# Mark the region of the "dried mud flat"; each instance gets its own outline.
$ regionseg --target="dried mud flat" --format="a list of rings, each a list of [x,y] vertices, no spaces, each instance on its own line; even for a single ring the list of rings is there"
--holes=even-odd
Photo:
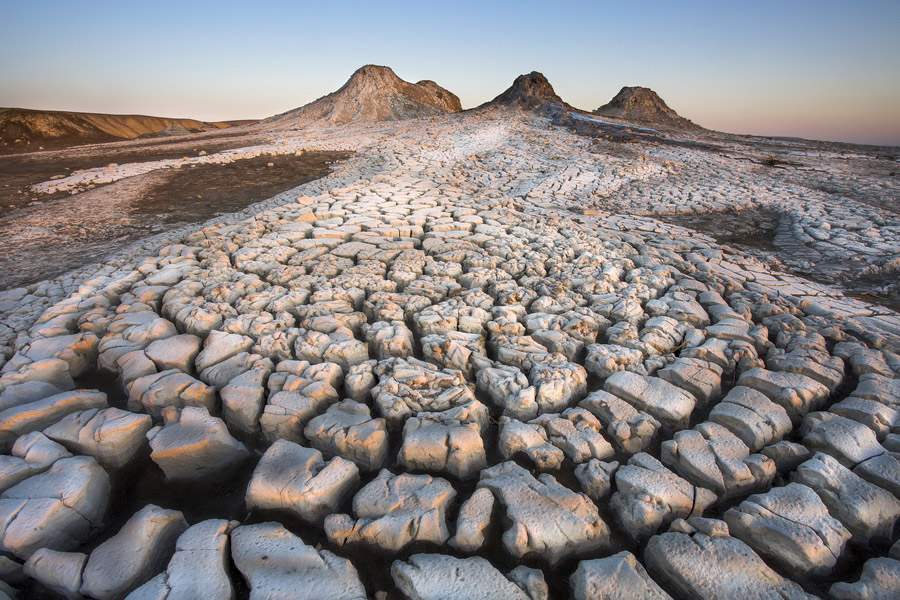
[[[72,195],[64,192],[50,195],[25,195],[31,199],[24,207],[0,209],[0,287],[9,288],[35,283],[97,261],[137,241],[154,234],[244,209],[249,205],[328,174],[331,163],[347,158],[348,152],[311,152],[287,156],[263,155],[222,164],[196,165],[186,168],[158,170]]]
[[[171,231],[168,209],[151,212],[166,230],[96,264],[0,295],[0,445],[0,579],[8,596],[118,598],[677,598],[889,598],[900,580],[900,436],[900,315],[796,275],[802,267],[825,273],[846,260],[846,272],[884,278],[874,285],[889,294],[900,251],[891,161],[875,151],[794,141],[757,141],[705,132],[608,135],[517,110],[491,109],[392,123],[265,133],[270,138],[181,161],[185,174],[304,152],[353,152],[327,175],[233,214]],[[68,194],[65,203],[141,184],[140,197],[164,197],[172,163],[166,157],[34,183],[30,194]],[[765,164],[774,147],[790,169]]]

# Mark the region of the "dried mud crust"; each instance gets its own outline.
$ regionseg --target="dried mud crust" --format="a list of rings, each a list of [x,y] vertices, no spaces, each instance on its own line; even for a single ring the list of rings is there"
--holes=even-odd
[[[350,152],[302,152],[299,156],[263,156],[239,160],[227,165],[201,165],[182,169],[145,193],[135,208],[135,217],[150,220],[159,220],[167,225],[202,221],[216,215],[240,210],[248,205],[328,174],[333,163],[349,158]]]
[[[746,247],[771,253],[778,250],[774,240],[781,215],[774,211],[758,210],[745,210],[741,211],[725,211],[710,213],[682,213],[658,214],[654,217],[665,222],[696,230],[711,236],[720,244],[741,247]]]
[[[806,277],[824,284],[842,286],[850,296],[900,312],[900,288],[897,283],[897,273],[892,271],[885,273],[860,273],[856,263],[843,261],[817,263],[816,253],[795,245],[779,246],[778,241],[785,237],[784,216],[774,211],[749,209],[740,211],[724,211],[709,213],[681,214],[658,214],[654,217],[664,222],[695,230],[710,236],[721,244],[743,249],[770,263],[772,268]],[[782,238],[778,237],[781,225]]]
[[[3,242],[0,258],[0,288],[10,288],[36,282],[97,261],[137,240],[167,229],[204,221],[215,216],[241,210],[247,206],[328,174],[332,163],[348,158],[349,152],[307,152],[300,155],[266,156],[238,160],[224,165],[204,165],[153,172],[125,179],[72,196],[66,195],[38,206],[9,211],[0,223],[0,238]]]
[[[6,329],[0,328],[0,440],[9,466],[0,543],[9,562],[30,564],[15,585],[28,597],[46,597],[62,572],[76,589],[84,572],[122,572],[124,560],[103,559],[109,547],[127,547],[154,567],[130,583],[146,586],[136,598],[182,593],[187,584],[234,592],[237,598],[343,587],[329,598],[503,597],[528,600],[585,597],[606,585],[629,598],[825,598],[833,585],[878,585],[871,568],[894,562],[900,504],[896,494],[900,318],[768,266],[740,249],[634,211],[600,212],[592,202],[678,204],[698,198],[644,194],[640,186],[680,174],[660,157],[596,157],[581,139],[540,122],[464,117],[444,121],[320,134],[357,151],[332,174],[241,215],[177,233],[167,245],[98,265],[68,280],[0,294]],[[183,577],[186,558],[139,518],[150,503],[180,513],[195,532],[180,547],[204,547],[210,560]],[[70,526],[63,541],[13,522],[13,510],[60,528],[74,522],[37,484],[65,476],[68,503],[103,520],[92,528]],[[711,205],[733,201],[735,194],[700,198]],[[93,461],[110,466],[105,483]]]
[[[187,156],[197,156],[198,152],[214,153],[229,149],[246,147],[249,139],[240,136],[229,140],[225,133],[217,133],[191,140],[141,140],[130,142],[120,142],[37,152],[0,155],[0,217],[15,209],[68,196],[68,191],[49,194],[37,193],[30,190],[29,186],[56,177],[70,175],[73,171],[103,167],[112,163],[123,164],[181,158]]]

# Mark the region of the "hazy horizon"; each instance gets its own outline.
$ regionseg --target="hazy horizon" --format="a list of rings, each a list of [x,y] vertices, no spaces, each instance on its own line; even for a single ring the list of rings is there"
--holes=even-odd
[[[0,107],[182,117],[211,121],[262,118],[301,106],[337,89],[363,64],[387,64],[405,81],[433,80],[458,96],[468,109],[498,96],[520,74],[536,70],[545,74],[561,97],[578,108],[593,110],[609,101],[624,85],[650,86],[678,113],[705,127],[730,132],[900,146],[900,68],[894,63],[900,52],[900,2],[794,2],[789,5],[766,1],[747,6],[725,6],[705,2],[675,3],[647,2],[635,7],[595,2],[558,2],[549,14],[544,3],[527,1],[491,3],[459,2],[451,8],[403,2],[372,4],[347,2],[338,7],[264,1],[251,10],[236,3],[195,2],[186,7],[163,1],[148,9],[106,2],[32,4],[15,0],[4,3],[8,34],[0,42]]]

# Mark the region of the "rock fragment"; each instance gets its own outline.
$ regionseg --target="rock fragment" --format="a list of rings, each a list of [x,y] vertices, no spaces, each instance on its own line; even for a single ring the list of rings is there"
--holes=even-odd
[[[217,412],[216,397],[214,388],[177,369],[169,370],[138,377],[127,386],[128,399],[128,409],[134,412],[143,410],[156,419],[161,419],[163,410],[167,408],[201,407],[211,413]]]
[[[692,429],[676,432],[672,440],[664,441],[661,448],[662,462],[696,485],[712,490],[721,498],[728,498],[767,488],[776,474],[776,465],[772,460],[761,454],[750,454],[748,447],[726,428],[711,422],[704,422]]]
[[[661,424],[653,417],[645,412],[640,411],[624,400],[602,390],[598,390],[590,394],[578,405],[589,411],[602,423],[606,426],[606,432],[614,442],[620,451],[630,454],[634,454],[647,448],[653,440]]]
[[[477,400],[465,405],[459,406],[440,412],[422,412],[406,420],[403,429],[403,443],[398,455],[399,462],[410,470],[420,470],[435,474],[446,473],[460,479],[468,478],[488,465],[481,432],[486,428],[488,416],[487,408]]]
[[[80,546],[94,530],[101,526],[109,500],[110,488],[109,476],[92,457],[77,456],[56,460],[48,471],[31,477],[5,491],[0,497],[0,548],[25,560],[40,548],[68,551]]]
[[[647,412],[672,432],[685,428],[697,400],[689,393],[659,378],[639,375],[625,371],[621,371],[609,377],[603,386],[606,391],[627,401],[639,410]]]
[[[900,561],[885,557],[869,559],[864,565],[859,581],[852,583],[838,582],[829,589],[829,596],[837,600],[890,600],[896,597],[897,591],[900,587]]]
[[[793,480],[808,486],[814,490],[826,505],[831,515],[838,519],[851,533],[855,541],[863,545],[868,545],[874,540],[890,540],[895,524],[900,516],[900,501],[893,494],[863,479],[842,465],[835,458],[818,452],[813,458],[801,464],[792,476]]]
[[[0,493],[31,476],[46,471],[58,459],[72,456],[68,450],[59,444],[51,440],[39,432],[32,432],[18,438],[12,446],[11,455],[0,455]]]
[[[305,427],[304,436],[313,446],[321,451],[327,456],[339,456],[353,462],[363,471],[372,471],[380,469],[386,460],[388,451],[388,437],[384,418],[372,418],[369,406],[350,400],[344,400],[329,407],[324,414],[314,417]]]
[[[30,557],[24,566],[24,574],[34,579],[52,591],[65,597],[73,600],[81,598],[82,573],[88,558],[85,554],[78,552],[61,552],[42,547]]]
[[[442,545],[450,538],[446,520],[446,511],[456,492],[446,480],[431,477],[427,475],[393,474],[384,468],[374,480],[365,486],[353,498],[354,519],[345,514],[332,514],[325,518],[325,530],[330,541],[340,546],[359,541],[395,552],[415,541],[427,541]]]
[[[175,551],[165,571],[161,573],[128,595],[127,600],[175,600],[181,598],[202,598],[210,600],[231,600],[235,594],[229,572],[229,533],[237,526],[237,522],[218,519],[210,519],[192,526],[179,536],[175,544]]]
[[[441,598],[452,598],[462,600],[489,598],[500,600],[536,600],[546,597],[546,587],[536,593],[522,587],[510,577],[506,577],[485,559],[480,557],[462,559],[438,554],[414,554],[405,562],[396,560],[391,567],[391,574],[396,585],[406,597],[424,600],[437,600]]]
[[[742,373],[738,380],[738,385],[749,387],[761,392],[774,402],[784,408],[793,422],[799,422],[809,411],[820,409],[830,392],[827,387],[815,380],[802,374],[776,371],[770,371],[760,368],[753,368]]]
[[[131,462],[147,445],[146,433],[152,428],[152,421],[149,415],[139,415],[115,408],[93,409],[70,414],[43,431],[46,436],[79,454],[92,456],[103,466],[109,469],[122,468]]]
[[[783,407],[773,402],[762,393],[749,387],[734,386],[719,403],[715,405],[709,415],[709,420],[726,428],[743,441],[753,453],[766,446],[778,442],[791,430],[791,420]]]
[[[585,492],[598,505],[605,500],[611,489],[613,476],[619,465],[619,462],[605,462],[594,458],[589,461],[576,466],[574,473]]]
[[[9,449],[19,436],[46,428],[71,413],[94,408],[107,408],[107,394],[94,390],[76,390],[69,392],[65,392],[31,403],[10,408],[0,412],[0,446],[5,450]]]
[[[630,552],[623,551],[606,558],[580,561],[577,570],[569,577],[575,600],[607,599],[612,600],[672,600],[670,596],[650,577],[644,568]]]
[[[279,509],[293,511],[308,522],[319,523],[329,514],[336,512],[343,499],[357,487],[359,479],[358,470],[354,463],[337,457],[326,463],[319,451],[303,447],[285,440],[279,440],[269,447],[254,471],[246,492],[246,502],[248,509]]]
[[[216,477],[229,472],[250,456],[244,445],[231,436],[222,420],[212,416],[203,408],[190,407],[182,409],[169,407],[163,410],[164,425],[155,427],[147,433],[152,451],[150,457],[164,472],[168,480],[189,481]]]
[[[484,544],[486,532],[490,525],[495,502],[493,494],[486,488],[477,488],[470,498],[465,501],[460,508],[455,536],[448,543],[455,548],[465,551],[475,552]]]
[[[617,517],[631,536],[637,538],[648,536],[676,519],[702,515],[704,511],[716,501],[716,496],[711,490],[696,486],[672,472],[649,454],[640,453],[631,457],[627,463],[616,471],[615,476],[617,491],[613,494],[610,504]]]
[[[873,431],[860,423],[830,412],[814,412],[807,415],[798,431],[803,437],[803,444],[813,451],[821,451],[833,456],[848,468],[852,468],[865,461],[886,452],[885,448],[879,444]]]
[[[805,593],[800,586],[786,579],[771,569],[753,550],[740,540],[728,535],[728,528],[723,522],[692,518],[681,527],[682,531],[671,531],[651,538],[646,547],[645,560],[648,569],[657,581],[664,583],[684,597],[702,600],[715,600],[721,598],[740,598],[748,600],[815,600],[815,596]]]
[[[436,412],[463,405],[475,400],[474,393],[460,371],[446,369],[438,370],[433,365],[414,359],[407,360],[393,358],[378,363],[376,370],[380,381],[371,392],[380,413],[387,421],[388,427],[399,428],[406,419],[420,412]]]
[[[870,459],[860,464],[853,469],[853,472],[868,481],[893,493],[896,497],[900,497],[900,455],[893,453],[886,453]]]
[[[812,488],[798,483],[790,483],[786,486],[774,488],[765,494],[752,495],[737,507],[729,509],[725,514],[725,519],[732,533],[765,557],[799,573],[811,575],[829,574],[852,534],[841,523],[829,515],[828,509]]]
[[[511,525],[503,534],[504,547],[516,558],[520,558],[533,551],[554,564],[567,556],[600,548],[608,543],[609,528],[600,517],[596,507],[585,495],[574,492],[558,483],[550,474],[542,474],[536,479],[526,470],[512,462],[506,462],[484,470],[478,485],[492,491],[503,507]]]
[[[151,504],[136,512],[115,535],[101,544],[90,553],[82,575],[81,593],[99,600],[111,600],[123,598],[147,581],[165,565],[174,552],[176,540],[189,527],[181,512],[163,509]]]
[[[366,600],[367,594],[359,579],[356,568],[349,561],[326,550],[317,550],[277,523],[265,523],[256,525],[241,525],[231,533],[231,553],[234,563],[249,585],[252,599],[275,600],[281,598],[291,598],[297,600],[314,600],[320,598],[328,598],[334,600]]]

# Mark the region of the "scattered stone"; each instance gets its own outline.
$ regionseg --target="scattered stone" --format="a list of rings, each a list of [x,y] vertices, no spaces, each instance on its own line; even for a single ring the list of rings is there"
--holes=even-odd
[[[616,491],[613,495],[610,504],[618,519],[633,538],[637,539],[652,535],[659,529],[669,524],[676,519],[702,515],[704,511],[717,500],[715,493],[708,489],[695,486],[672,472],[650,455],[642,452],[631,457],[626,465],[620,467],[615,473]]]
[[[649,413],[671,432],[685,428],[696,403],[696,399],[689,393],[659,378],[639,375],[625,371],[621,371],[610,376],[604,385],[606,391],[627,401],[639,410]]]
[[[202,598],[210,600],[231,600],[235,595],[229,572],[229,556],[228,547],[229,533],[238,525],[236,521],[227,521],[219,519],[210,519],[192,526],[179,536],[175,544],[175,551],[165,571],[161,573],[131,593],[126,600],[174,600],[178,598]]]
[[[808,486],[814,490],[826,505],[831,515],[838,519],[851,533],[856,542],[867,546],[874,540],[890,540],[897,520],[900,516],[900,501],[893,494],[863,479],[842,465],[835,459],[823,453],[817,453],[813,458],[801,464],[792,476],[792,480]]]
[[[99,600],[109,600],[123,598],[161,570],[174,552],[176,539],[189,527],[181,512],[163,509],[151,504],[136,512],[115,535],[101,544],[91,552],[83,571],[81,593]]]
[[[644,568],[630,552],[623,551],[606,558],[580,561],[577,569],[570,578],[575,600],[609,599],[614,600],[671,600],[671,597],[652,580]]]
[[[783,407],[793,422],[798,422],[810,411],[820,409],[830,392],[826,386],[802,374],[784,372],[770,371],[760,368],[753,368],[742,373],[738,380],[738,385],[752,388],[761,392],[775,403]]]
[[[19,436],[46,428],[72,413],[94,408],[107,408],[107,395],[95,390],[76,390],[59,394],[28,404],[7,409],[0,413],[0,448],[8,452],[13,443]]]
[[[163,410],[164,425],[152,428],[147,434],[152,451],[150,457],[163,471],[169,480],[189,481],[215,477],[228,473],[250,456],[244,445],[231,436],[222,420],[212,416],[203,408],[190,407],[182,409],[170,407]]]
[[[619,462],[606,462],[595,459],[589,461],[576,466],[574,473],[579,482],[587,495],[598,504],[604,501],[611,489],[612,483],[612,478],[619,465]]]
[[[635,408],[627,402],[605,391],[599,390],[590,394],[578,405],[589,411],[602,423],[606,426],[606,432],[613,440],[619,450],[628,454],[634,454],[647,448],[653,440],[660,427],[659,422],[652,416]]]
[[[791,421],[785,409],[772,401],[762,393],[749,387],[735,386],[719,403],[714,406],[709,415],[709,420],[726,428],[743,441],[753,453],[766,446],[779,442],[791,429]]]
[[[11,455],[0,455],[0,492],[4,491],[33,475],[46,471],[54,463],[61,458],[72,457],[71,453],[62,446],[38,432],[34,432],[19,437],[13,445]]]
[[[386,460],[388,451],[388,437],[384,418],[372,418],[369,406],[350,400],[345,400],[329,407],[324,414],[313,418],[304,428],[304,435],[309,442],[327,456],[339,456],[353,462],[363,471],[372,471],[380,469]]]
[[[394,475],[384,468],[374,480],[362,488],[353,499],[353,510],[356,520],[345,514],[333,514],[326,517],[324,525],[329,540],[339,546],[360,541],[395,553],[413,541],[425,541],[441,544],[445,543],[450,537],[446,522],[446,510],[457,493],[446,480],[423,475],[400,474]]]
[[[82,575],[88,556],[79,552],[61,552],[45,548],[41,548],[31,555],[24,565],[24,574],[34,579],[52,591],[66,598],[74,600],[81,597],[80,589],[82,584]]]
[[[882,440],[891,433],[900,433],[900,407],[896,408],[874,400],[851,396],[829,407],[830,412],[863,424],[874,431],[878,440]]]
[[[134,412],[143,410],[157,420],[162,419],[162,412],[167,408],[201,407],[212,414],[217,411],[215,388],[204,383],[177,369],[168,370],[140,377],[131,382],[127,387],[128,397],[128,409]]]
[[[794,471],[797,467],[811,456],[810,450],[805,446],[793,442],[785,441],[781,441],[761,449],[761,454],[768,457],[774,461],[778,472],[783,473]]]
[[[420,412],[436,412],[463,405],[475,400],[474,393],[461,372],[448,369],[438,370],[433,365],[414,359],[408,360],[393,358],[378,363],[375,370],[380,382],[373,388],[372,393],[379,410],[390,428],[399,428],[406,419]]]
[[[248,509],[280,509],[294,512],[309,522],[321,523],[327,515],[337,511],[341,503],[359,484],[358,468],[352,462],[336,457],[327,463],[319,451],[303,447],[285,440],[279,440],[269,447],[256,467],[247,489],[246,502]]]
[[[35,475],[5,491],[0,497],[0,548],[22,559],[27,559],[39,549],[44,548],[62,551],[68,551],[79,547],[91,533],[102,525],[111,490],[109,476],[92,457],[78,456],[56,460],[47,472]]]
[[[900,587],[900,561],[885,557],[868,559],[863,567],[859,582],[849,583],[840,582],[833,585],[829,591],[829,596],[837,600],[891,600],[896,597],[897,591]]]
[[[797,483],[790,483],[786,486],[774,488],[765,494],[752,495],[737,507],[729,509],[724,516],[732,533],[764,556],[798,573],[812,575],[825,575],[830,573],[851,534],[841,523],[829,515],[827,507],[810,487]]]
[[[520,420],[527,420],[537,416],[539,409],[536,399],[536,391],[524,373],[516,367],[505,365],[498,365],[481,369],[477,375],[477,390],[490,398],[493,405],[502,408],[505,416]]]
[[[900,498],[900,455],[893,453],[885,453],[863,462],[854,468],[852,471],[864,479],[889,491],[896,497]]]
[[[697,400],[699,406],[705,406],[713,399],[718,397],[721,393],[721,380],[723,368],[718,365],[697,359],[680,357],[664,368],[657,371],[656,376],[692,394]]]
[[[440,412],[423,412],[406,420],[403,429],[403,444],[398,455],[399,463],[411,471],[420,470],[432,473],[447,473],[459,479],[465,479],[485,468],[487,464],[485,448],[481,433],[487,424],[488,414],[487,408],[477,400],[467,405],[459,406]]]
[[[340,400],[336,388],[341,386],[342,374],[341,368],[333,363],[323,363],[311,364],[306,361],[282,361],[268,380],[269,394],[267,403],[259,420],[262,433],[269,442],[284,439],[296,442],[302,442],[305,425],[314,417],[324,412],[330,406]]]
[[[460,509],[457,524],[457,528],[454,537],[450,539],[449,544],[455,548],[465,551],[474,552],[481,548],[484,544],[486,532],[490,525],[495,501],[492,492],[486,488],[477,488],[470,498],[463,503]]]
[[[768,488],[776,473],[776,465],[772,460],[761,454],[750,454],[748,447],[726,428],[711,422],[703,422],[693,429],[676,432],[672,440],[664,442],[661,447],[661,458],[662,462],[696,485],[712,490],[721,500]]]
[[[267,395],[265,385],[272,370],[264,366],[259,366],[242,373],[229,381],[228,385],[222,388],[219,393],[222,404],[222,418],[230,428],[247,436],[253,435],[259,428],[259,420],[265,404]]]
[[[803,437],[802,443],[814,452],[821,451],[833,456],[850,469],[871,458],[887,452],[885,448],[879,444],[874,432],[860,423],[830,412],[815,412],[807,415],[798,431]]]
[[[317,550],[277,523],[265,523],[256,525],[241,525],[231,533],[231,554],[235,565],[249,585],[252,599],[273,600],[280,598],[291,598],[297,600],[314,600],[320,598],[328,598],[332,600],[366,600],[368,594],[359,580],[356,568],[349,561],[326,550]]]
[[[511,525],[503,534],[504,547],[515,557],[519,559],[532,551],[554,564],[570,555],[600,548],[609,542],[609,528],[600,517],[596,507],[587,496],[572,491],[558,483],[554,477],[548,474],[542,474],[536,479],[526,470],[512,462],[505,462],[483,471],[478,486],[490,489],[504,508]]]
[[[147,445],[146,435],[153,425],[149,415],[138,415],[115,408],[93,409],[70,414],[43,431],[44,435],[78,454],[93,456],[105,468],[115,470],[128,465]]]
[[[199,337],[189,334],[182,334],[154,341],[148,345],[144,351],[146,355],[156,366],[159,371],[164,371],[172,369],[176,369],[186,373],[191,373],[194,368],[195,360],[200,352],[202,341]]]
[[[405,562],[396,560],[391,567],[391,574],[396,585],[406,597],[424,600],[437,600],[441,598],[452,598],[462,600],[473,600],[487,598],[502,600],[536,600],[546,597],[546,585],[537,587],[545,592],[534,594],[520,586],[512,577],[505,577],[485,559],[480,557],[461,559],[438,554],[414,554]],[[539,580],[543,584],[543,576]]]
[[[691,518],[684,524],[683,531],[671,531],[651,538],[646,547],[645,560],[648,568],[655,578],[686,598],[695,598],[699,600],[716,600],[722,598],[739,598],[749,600],[816,600],[815,596],[805,593],[800,586],[784,578],[769,567],[753,550],[740,540],[730,536],[725,522]]]

